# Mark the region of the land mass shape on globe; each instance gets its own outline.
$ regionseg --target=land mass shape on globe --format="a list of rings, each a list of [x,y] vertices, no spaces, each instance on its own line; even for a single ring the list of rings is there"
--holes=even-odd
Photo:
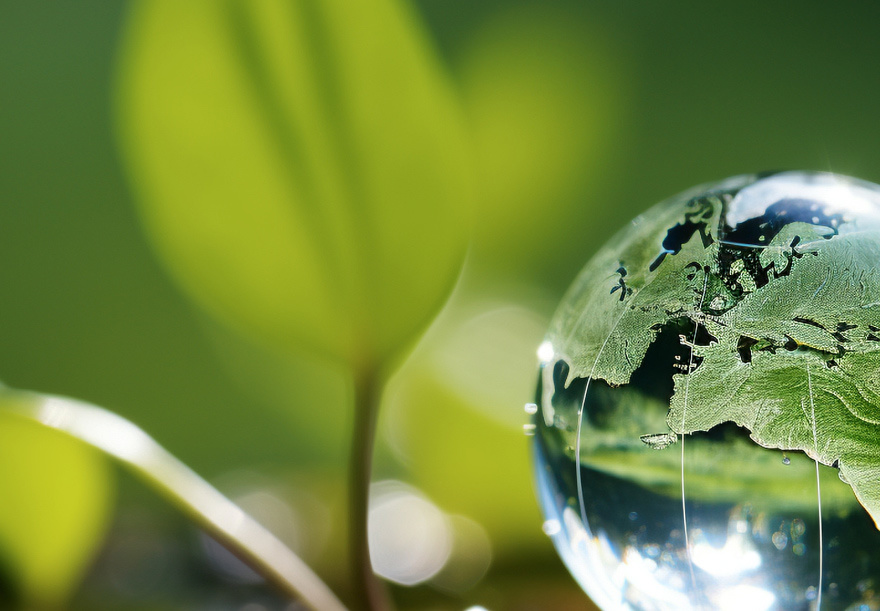
[[[698,186],[682,208],[680,198],[658,206],[633,221],[593,258],[574,284],[550,330],[556,360],[566,363],[565,387],[577,380],[624,388],[662,332],[674,329],[682,346],[665,423],[668,430],[645,430],[642,441],[662,450],[678,438],[730,422],[747,429],[751,440],[763,447],[802,452],[822,464],[838,468],[840,479],[849,484],[858,500],[880,528],[880,270],[880,194],[865,183],[843,184],[822,174],[783,173],[752,183],[754,177],[732,179],[709,190]],[[554,409],[546,408],[543,417],[551,424]]]

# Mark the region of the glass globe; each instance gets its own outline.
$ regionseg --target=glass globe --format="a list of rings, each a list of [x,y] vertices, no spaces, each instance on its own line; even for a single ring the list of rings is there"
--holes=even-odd
[[[880,610],[880,330],[880,186],[832,174],[790,172],[738,177],[692,190],[653,207],[612,238],[585,267],[558,309],[545,342],[539,347],[540,371],[535,403],[526,407],[534,416],[536,478],[547,531],[569,570],[601,610],[745,609],[749,611],[827,609]]]

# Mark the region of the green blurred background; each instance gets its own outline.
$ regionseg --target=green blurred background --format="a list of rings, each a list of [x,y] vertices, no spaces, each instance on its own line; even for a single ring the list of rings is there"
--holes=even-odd
[[[557,301],[581,266],[612,232],[651,204],[690,186],[742,173],[779,169],[829,170],[880,182],[879,38],[870,31],[880,15],[875,3],[673,3],[549,0],[298,1],[287,13],[311,17],[276,27],[270,3],[215,3],[0,2],[0,262],[0,377],[8,385],[83,398],[128,417],[271,528],[345,597],[345,473],[353,416],[349,365],[358,358],[346,339],[359,334],[395,372],[384,394],[374,467],[377,541],[386,575],[409,585],[392,586],[399,607],[409,609],[590,609],[543,534],[533,491],[522,405],[531,398],[537,345]],[[85,609],[275,609],[286,605],[140,484],[59,439],[6,425],[0,436],[0,587],[6,604]],[[304,216],[322,216],[330,238],[313,251],[287,250],[284,231],[301,217],[274,218],[288,204]],[[270,184],[279,175],[303,173],[325,192],[348,189],[350,206],[323,212],[324,199]],[[300,275],[300,251],[318,260],[338,256],[337,276]],[[271,147],[253,133],[262,120],[301,136]],[[235,97],[247,79],[277,92],[263,107]],[[346,252],[362,221],[374,228],[365,251]],[[322,53],[296,55],[297,35]],[[343,69],[327,72],[327,58],[349,57]],[[440,309],[463,260],[465,265],[450,300]],[[336,142],[349,142],[348,156],[333,154]],[[369,222],[355,219],[363,199]],[[235,189],[215,179],[234,175]],[[225,54],[236,40],[243,55]]]

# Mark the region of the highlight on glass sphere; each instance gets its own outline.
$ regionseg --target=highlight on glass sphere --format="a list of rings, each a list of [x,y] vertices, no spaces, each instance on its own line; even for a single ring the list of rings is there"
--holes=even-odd
[[[739,177],[696,188],[649,209],[612,238],[585,267],[565,297],[538,352],[540,371],[534,411],[535,469],[546,530],[574,578],[601,609],[666,610],[706,609],[874,611],[880,606],[880,186],[828,173],[787,172]]]

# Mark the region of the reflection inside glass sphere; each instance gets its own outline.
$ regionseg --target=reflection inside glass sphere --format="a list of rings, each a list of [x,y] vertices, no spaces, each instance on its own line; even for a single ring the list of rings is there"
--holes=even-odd
[[[536,478],[547,532],[575,579],[603,610],[747,609],[751,610],[880,609],[880,451],[880,187],[831,174],[790,173],[743,177],[695,190],[652,208],[609,242],[584,269],[564,300],[539,351],[540,373],[533,413]]]

